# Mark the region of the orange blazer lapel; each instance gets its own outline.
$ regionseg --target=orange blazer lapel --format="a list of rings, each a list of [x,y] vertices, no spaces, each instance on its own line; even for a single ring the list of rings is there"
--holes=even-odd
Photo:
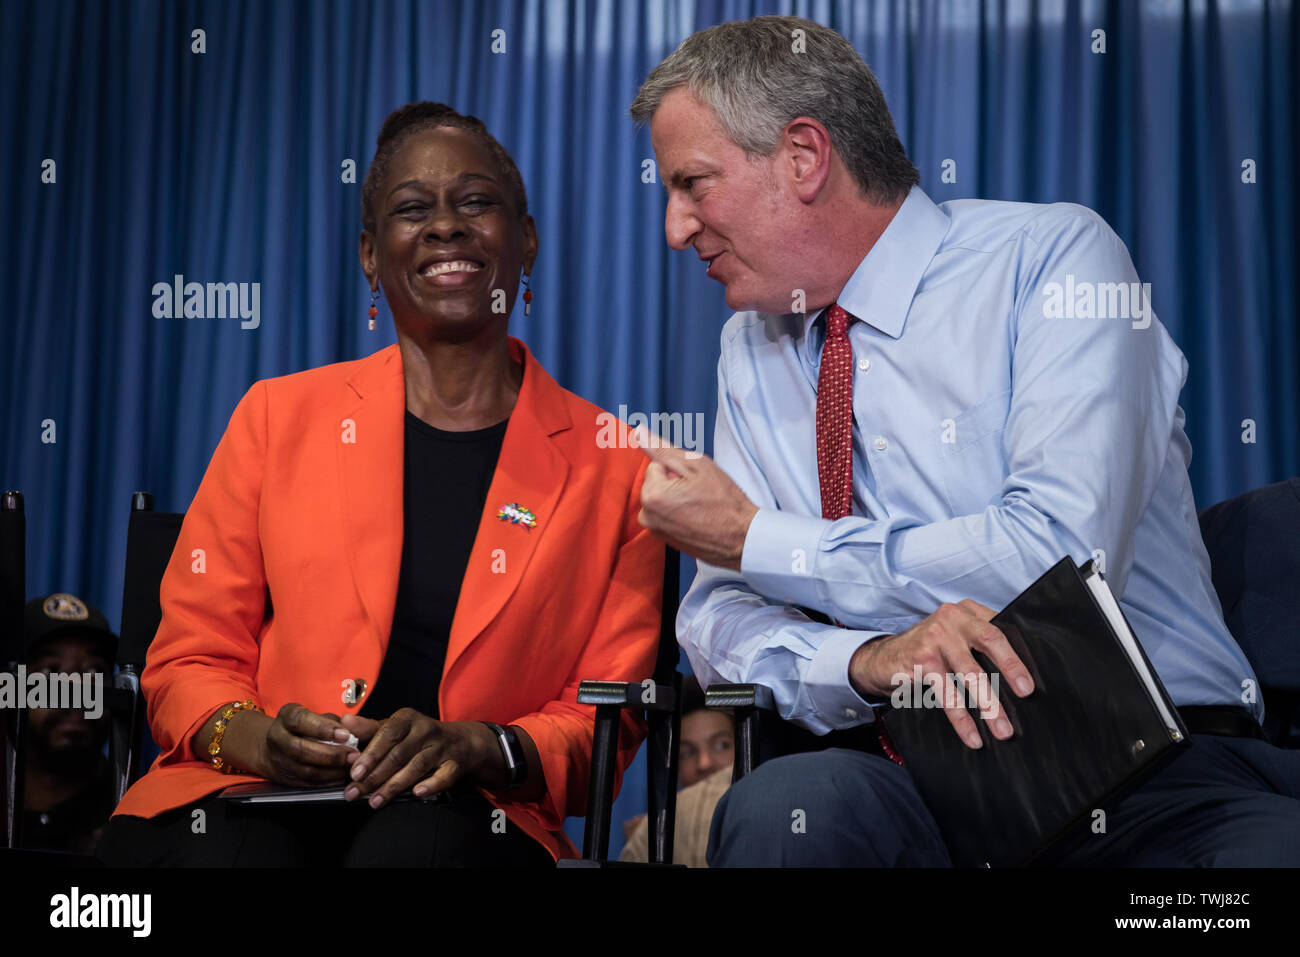
[[[510,419],[462,585],[451,630],[444,675],[450,674],[457,658],[498,615],[520,585],[541,539],[545,536],[571,467],[550,437],[573,426],[560,388],[520,341],[510,337],[511,356],[524,362],[524,379]],[[536,519],[535,527],[502,519],[498,513],[507,505],[529,510]],[[538,579],[535,587],[546,587],[547,583]]]
[[[339,414],[334,441],[340,473],[345,536],[344,560],[348,561],[381,652],[385,652],[392,626],[403,545],[403,515],[405,395],[402,359],[397,345],[392,345],[365,362],[348,381],[348,390],[338,407]]]

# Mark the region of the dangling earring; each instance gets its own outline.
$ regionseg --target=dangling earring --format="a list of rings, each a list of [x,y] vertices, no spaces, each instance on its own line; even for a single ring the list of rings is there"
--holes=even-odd
[[[376,323],[377,309],[376,302],[380,294],[378,288],[371,290],[371,303],[368,312],[369,317],[368,326],[370,331],[376,330]]]
[[[530,313],[531,302],[533,299],[533,293],[529,287],[530,277],[529,273],[524,273],[522,277],[525,289],[522,297],[524,301],[524,315],[529,317]]]

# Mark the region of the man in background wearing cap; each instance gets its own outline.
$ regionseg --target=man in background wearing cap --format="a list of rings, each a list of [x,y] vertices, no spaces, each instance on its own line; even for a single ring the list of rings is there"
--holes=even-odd
[[[114,805],[112,778],[103,750],[109,730],[108,717],[87,718],[83,710],[31,707],[27,712],[27,732],[19,753],[24,765],[22,844],[23,848],[91,853]],[[22,659],[29,676],[38,672],[69,675],[111,674],[118,640],[102,613],[74,595],[58,593],[29,601],[25,607]]]

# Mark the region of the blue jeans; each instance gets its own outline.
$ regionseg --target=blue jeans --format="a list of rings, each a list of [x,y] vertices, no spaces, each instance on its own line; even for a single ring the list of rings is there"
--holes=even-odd
[[[763,764],[724,795],[713,817],[707,855],[710,866],[951,866],[938,829],[905,769],[878,755],[838,749],[782,757]],[[1300,751],[1284,750],[1254,739],[1199,735],[1177,757],[1107,812],[1105,833],[1090,834],[1079,844],[1054,856],[1062,866],[1300,866]]]

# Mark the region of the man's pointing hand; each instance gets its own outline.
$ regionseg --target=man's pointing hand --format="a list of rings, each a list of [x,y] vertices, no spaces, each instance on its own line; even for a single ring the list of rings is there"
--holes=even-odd
[[[669,545],[708,564],[738,570],[749,525],[758,509],[725,473],[709,457],[686,451],[652,435],[643,426],[633,433],[633,439],[650,460],[642,490],[642,508],[639,514],[640,523]]]

